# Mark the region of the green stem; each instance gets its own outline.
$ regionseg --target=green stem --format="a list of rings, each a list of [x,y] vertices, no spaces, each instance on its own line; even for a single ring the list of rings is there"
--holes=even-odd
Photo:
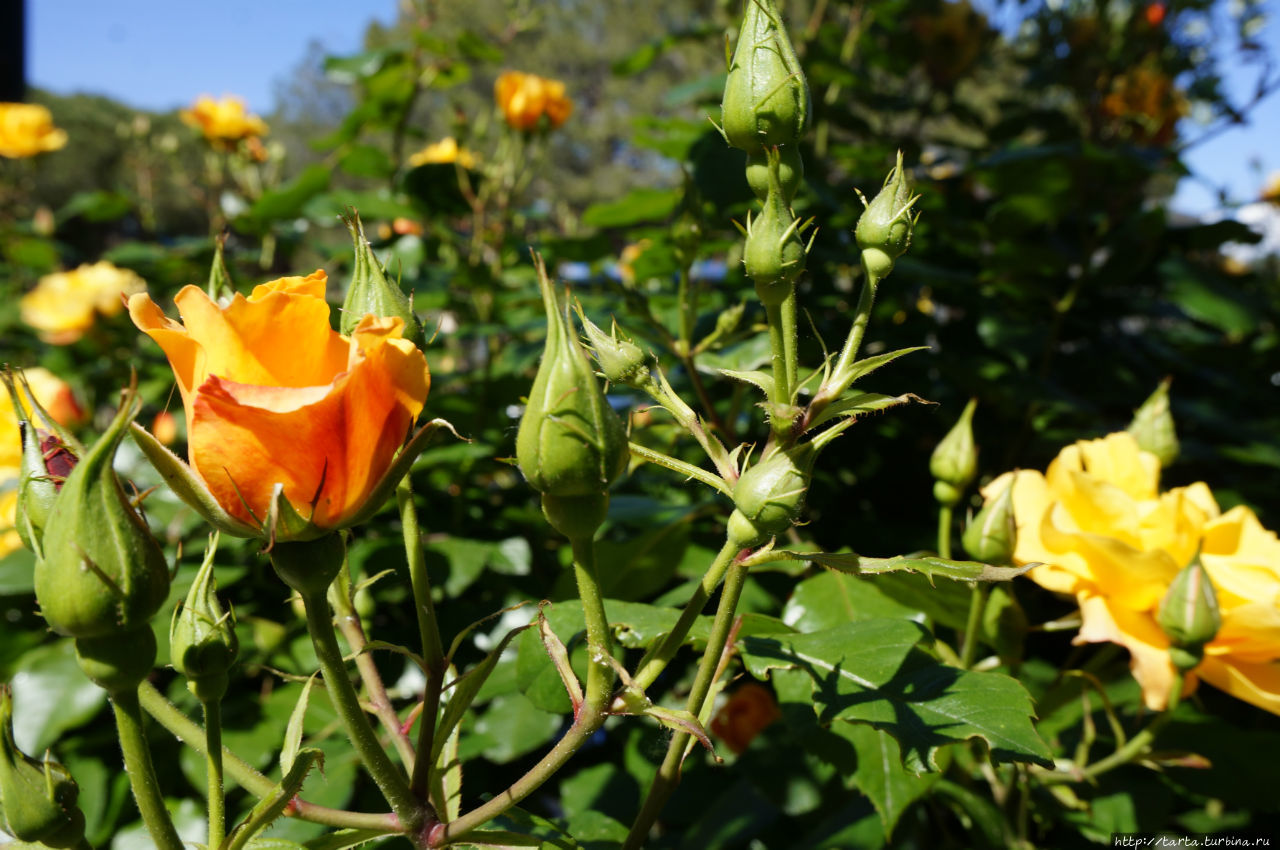
[[[990,584],[979,582],[972,585],[970,602],[960,655],[961,666],[965,669],[971,668],[975,660],[979,641],[979,627],[990,589]]]
[[[202,755],[207,755],[208,749],[204,731],[171,703],[150,682],[144,682],[139,686],[138,699],[149,715],[178,739]],[[337,810],[296,799],[291,810],[291,817],[333,827],[375,830],[381,833],[392,833],[400,831],[395,815],[388,813],[376,814]],[[274,790],[275,783],[223,745],[222,755],[225,772],[256,797],[264,798]]]
[[[940,557],[948,560],[952,557],[951,536],[951,530],[953,515],[953,508],[949,505],[940,505],[938,517],[937,542],[937,550]]]
[[[860,293],[853,324],[845,344],[827,380],[815,395],[806,418],[811,422],[827,406],[839,399],[852,382],[852,370],[864,336],[874,304],[879,279],[868,267],[864,258],[862,265],[864,272],[864,282]]]
[[[784,414],[784,410],[791,405],[790,367],[787,357],[788,345],[786,341],[786,331],[781,304],[766,304],[766,309],[771,355],[773,386],[774,391],[768,401],[773,409],[770,415],[770,423],[776,440],[781,444],[790,432],[791,422]]]
[[[411,831],[420,825],[426,813],[423,806],[414,795],[404,775],[398,771],[378,740],[349,677],[337,641],[333,622],[324,591],[302,593],[308,630],[311,636],[328,693],[357,754],[404,827]]]
[[[144,732],[142,712],[137,691],[126,690],[110,694],[126,770],[138,808],[148,833],[160,850],[183,850],[184,846],[167,811]]]
[[[682,359],[688,358],[692,348],[692,337],[694,328],[695,308],[691,298],[690,267],[682,265],[679,276],[677,300],[679,311],[679,334],[677,344],[677,352]]]
[[[654,682],[678,652],[694,623],[727,570],[729,565],[741,548],[735,540],[727,540],[704,575],[671,631],[666,635],[656,649],[644,658],[632,680],[634,687],[644,691]]]
[[[630,453],[634,456],[656,465],[662,466],[708,485],[727,496],[732,497],[732,490],[721,478],[700,468],[634,442],[630,442],[628,446]]]
[[[728,571],[712,629],[685,707],[695,717],[699,716],[714,680],[725,647],[748,571],[748,567],[740,561],[735,561]],[[663,762],[653,780],[641,810],[634,822],[622,850],[639,850],[663,807],[680,782],[682,765],[690,738],[690,733],[678,732],[672,736]]]
[[[589,538],[571,540],[575,574],[586,620],[589,660],[585,699],[577,711],[570,729],[540,761],[508,788],[480,806],[452,821],[432,828],[427,845],[435,849],[456,842],[514,806],[538,788],[559,770],[585,741],[589,739],[605,722],[614,670],[609,662],[610,631],[597,581],[593,541]]]
[[[206,748],[208,818],[208,835],[207,846],[213,850],[219,848],[225,835],[225,795],[223,771],[220,700],[216,698],[203,701],[202,705],[205,725]]]
[[[417,747],[410,787],[414,794],[420,798],[426,796],[429,788],[433,787],[430,776],[434,768],[430,756],[433,743],[441,693],[447,666],[437,618],[434,608],[432,592],[410,480],[407,475],[397,486],[397,502],[401,517],[405,548],[415,605],[426,680]],[[444,800],[435,799],[434,804],[438,811],[443,811]]]
[[[781,306],[781,318],[783,330],[784,355],[787,366],[788,386],[794,389],[798,383],[797,322],[797,296],[794,287],[791,292],[783,302]]]

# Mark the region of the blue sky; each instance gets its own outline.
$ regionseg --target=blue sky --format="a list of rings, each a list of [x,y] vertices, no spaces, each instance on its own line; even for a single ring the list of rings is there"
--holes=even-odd
[[[143,109],[166,110],[188,105],[198,94],[235,93],[245,98],[254,112],[269,113],[274,107],[274,86],[300,62],[311,42],[321,42],[330,53],[350,53],[359,49],[366,24],[373,19],[389,21],[395,18],[398,0],[219,0],[218,4],[188,0],[27,0],[28,74],[31,84],[60,93],[87,92],[106,94]],[[1232,129],[1193,149],[1186,159],[1191,169],[1214,183],[1228,186],[1233,200],[1246,202],[1255,198],[1266,175],[1280,170],[1280,95],[1273,95],[1253,113],[1251,125]],[[1195,180],[1183,180],[1173,206],[1187,213],[1204,213],[1217,207],[1213,193]],[[1272,0],[1268,25],[1262,40],[1276,54],[1280,54],[1280,10]],[[1228,78],[1237,90],[1251,83],[1254,77],[1237,72]],[[1186,137],[1196,138],[1205,128],[1188,126]]]

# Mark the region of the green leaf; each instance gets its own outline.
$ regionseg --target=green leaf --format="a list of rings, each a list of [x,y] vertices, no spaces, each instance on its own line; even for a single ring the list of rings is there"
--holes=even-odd
[[[976,737],[986,740],[995,761],[1026,761],[1052,767],[1052,753],[1033,728],[1031,698],[1019,682],[1001,674],[964,671],[942,665],[916,647],[929,636],[922,626],[905,620],[872,620],[850,623],[816,633],[744,638],[741,653],[750,673],[763,680],[771,669],[801,669],[813,679],[815,709],[824,723],[839,719],[867,723],[896,737],[901,747],[904,766],[915,772],[938,769],[935,752],[943,745]]]
[[[343,84],[351,84],[373,75],[380,71],[389,59],[398,56],[401,51],[395,48],[384,47],[370,50],[347,57],[326,57],[323,66],[325,73],[332,81]]]
[[[131,210],[132,204],[127,196],[105,190],[77,192],[56,213],[55,220],[61,224],[74,217],[82,217],[85,221],[97,223],[114,221],[123,217]]]
[[[339,163],[340,168],[349,175],[374,179],[386,179],[394,170],[394,166],[388,154],[380,148],[372,145],[361,144],[353,146],[344,153]]]
[[[642,189],[635,189],[627,195],[615,201],[593,204],[584,212],[581,221],[584,226],[599,228],[611,228],[628,226],[644,222],[663,220],[672,213],[680,200],[679,191],[668,189]]]
[[[853,393],[842,398],[825,408],[814,422],[812,428],[834,419],[844,417],[854,417],[915,401],[924,402],[921,398],[912,394],[893,396],[875,393]]]
[[[903,356],[917,351],[928,350],[929,346],[916,346],[883,353],[856,361],[851,367],[849,380],[853,382],[883,366]]]
[[[316,674],[312,674],[307,680],[290,717],[285,734],[280,757],[281,769],[284,774],[288,774],[292,767],[300,750],[303,733],[303,728],[311,689],[315,682]]]
[[[457,37],[456,44],[459,51],[464,57],[482,62],[499,63],[503,61],[504,51],[489,39],[470,30],[463,30]]]
[[[880,816],[885,835],[890,836],[902,815],[912,803],[926,793],[939,778],[939,774],[916,775],[904,770],[899,743],[886,732],[863,724],[841,723],[833,725],[832,731],[852,744],[857,756],[857,768],[851,779],[852,783],[870,799]]]
[[[486,738],[488,742],[482,751],[485,757],[498,764],[505,764],[539,748],[552,739],[561,726],[561,717],[537,710],[527,697],[519,693],[496,696],[476,721],[475,730],[477,734]]]
[[[265,192],[237,221],[253,231],[262,231],[273,221],[294,218],[300,215],[308,201],[328,188],[330,180],[330,169],[321,163],[310,166],[291,180],[278,188]]]
[[[106,701],[106,694],[83,674],[76,659],[73,640],[61,639],[26,653],[17,665],[10,683],[14,701],[14,739],[18,748],[28,753],[40,753],[51,746],[66,731],[78,727],[98,714]]]
[[[884,594],[877,579],[831,571],[825,571],[799,582],[783,609],[782,620],[800,632],[814,632],[854,621],[885,618],[919,619],[920,614],[917,608],[898,601]]]
[[[454,734],[466,711],[474,701],[477,694],[494,669],[511,640],[529,626],[524,626],[509,631],[494,649],[478,664],[448,684],[444,693],[444,709],[437,724],[432,749],[432,759],[438,762],[450,738]]]
[[[323,766],[324,756],[320,750],[308,748],[300,751],[291,768],[274,788],[255,805],[248,815],[227,836],[228,850],[241,850],[260,832],[280,817],[284,810],[300,791],[312,767]]]
[[[766,397],[773,397],[775,382],[771,374],[760,371],[738,371],[726,369],[721,369],[719,373],[730,378],[752,384],[765,393]]]
[[[34,592],[34,584],[33,580],[35,561],[34,553],[24,548],[19,548],[8,555],[0,559],[0,596],[22,594],[29,594]]]
[[[427,551],[444,557],[448,564],[449,571],[444,583],[445,594],[449,597],[456,597],[473,584],[487,569],[503,575],[516,576],[528,575],[531,567],[532,554],[527,541],[522,536],[499,541],[476,540],[454,537],[448,537],[427,544]]]
[[[762,563],[780,558],[812,562],[843,573],[869,575],[904,571],[923,574],[931,581],[937,576],[957,581],[1009,581],[1038,565],[1034,563],[1018,567],[997,567],[973,561],[955,561],[928,554],[918,554],[880,558],[867,557],[852,553],[797,552],[785,550],[767,550],[757,556]]]

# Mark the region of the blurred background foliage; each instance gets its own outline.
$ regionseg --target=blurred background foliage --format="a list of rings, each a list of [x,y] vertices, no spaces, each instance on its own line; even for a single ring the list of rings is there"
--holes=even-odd
[[[136,367],[150,416],[175,403],[160,353],[117,315],[71,346],[47,347],[19,318],[18,299],[46,273],[103,258],[141,274],[158,302],[208,277],[215,233],[228,229],[228,263],[241,290],[279,275],[326,267],[340,301],[351,245],[337,214],[357,207],[376,248],[436,331],[427,351],[434,382],[427,408],[471,439],[427,451],[414,471],[446,636],[517,601],[573,596],[557,543],[508,457],[545,328],[528,252],[540,250],[599,324],[612,317],[657,354],[685,398],[701,396],[728,443],[765,436],[753,397],[714,369],[757,369],[767,358],[735,228],[749,206],[742,159],[714,129],[724,78],[724,38],[736,29],[737,1],[475,0],[410,6],[393,26],[371,25],[360,55],[309,54],[281,88],[263,151],[216,151],[174,114],[143,114],[103,98],[34,92],[72,141],[35,161],[0,162],[0,361],[47,366],[70,381],[99,422]],[[820,226],[801,286],[803,360],[814,365],[844,338],[859,274],[851,232],[861,209],[855,190],[873,194],[900,149],[923,200],[914,246],[879,292],[866,353],[928,345],[866,380],[865,389],[929,400],[862,421],[836,444],[816,474],[803,534],[824,548],[882,555],[932,548],[935,527],[927,458],[969,397],[979,399],[975,427],[984,478],[1017,467],[1042,469],[1065,443],[1117,430],[1166,376],[1183,451],[1163,485],[1208,480],[1225,508],[1245,501],[1270,528],[1280,524],[1275,478],[1280,471],[1280,290],[1276,258],[1235,259],[1222,246],[1259,241],[1235,221],[1187,221],[1167,208],[1190,145],[1223,124],[1247,119],[1249,104],[1223,89],[1224,63],[1257,68],[1260,95],[1272,86],[1272,55],[1256,40],[1259,5],[1206,1],[1068,0],[975,5],[965,0],[790,0],[782,5],[815,100],[797,212]],[[886,816],[885,791],[801,722],[777,725],[726,769],[693,758],[660,847],[876,847],[901,816],[893,846],[1006,846],[1008,822],[961,765],[959,781],[894,777],[903,804]],[[1114,828],[1274,828],[1277,803],[1258,794],[1248,767],[1215,790],[1199,780],[1126,768],[1095,787],[1040,797],[1018,836],[1040,846],[1085,846]],[[618,487],[600,555],[610,599],[676,600],[714,554],[728,505],[653,467],[639,467]],[[248,694],[228,707],[228,742],[268,764],[299,689],[285,674],[307,674],[314,660],[300,624],[280,608],[285,597],[252,550],[224,543],[222,585],[241,613]],[[519,649],[496,671],[464,740],[469,792],[505,787],[561,729],[560,697],[537,685],[539,646]],[[662,749],[661,732],[633,722],[600,739],[527,806],[604,842],[628,819]],[[1020,671],[1056,744],[1075,746],[1081,702],[1050,691],[1057,668],[1088,663],[1126,719],[1142,711],[1122,653],[1095,652],[1084,663],[1065,634],[1032,633]],[[94,800],[89,838],[103,841],[133,818],[118,775],[96,761],[114,744],[88,722],[102,706],[83,699],[30,734],[42,747],[70,728],[58,751]],[[40,639],[20,552],[0,562],[0,678],[35,672],[48,678],[47,704],[68,701],[65,646]],[[1277,719],[1214,692],[1172,729],[1223,754],[1224,764],[1275,764],[1280,752]],[[918,582],[864,583],[820,574],[803,579],[811,599],[924,618],[945,632],[964,612]],[[575,110],[562,127],[522,135],[506,129],[491,97],[496,76],[510,68],[564,81]],[[700,310],[694,340],[706,338],[729,309],[745,301],[744,316],[701,351],[693,374],[672,348],[681,234],[699,234],[691,275]],[[395,643],[416,633],[404,581],[385,579],[365,593],[370,632]],[[353,566],[367,576],[404,569],[389,514],[353,543]],[[668,420],[623,391],[615,403],[634,409],[633,438],[697,463],[698,456]],[[743,608],[778,616],[801,594],[794,571],[753,575]],[[312,798],[328,805],[377,806],[335,751]],[[1070,607],[1028,583],[1015,584],[1004,602],[1024,626],[1065,615]],[[161,489],[147,500],[151,521],[174,542],[195,540],[196,518]],[[475,160],[414,164],[412,155],[449,136]],[[408,698],[419,681],[398,655],[378,655],[385,676]],[[173,795],[199,798],[201,765],[185,753]],[[490,622],[460,660],[470,664],[503,633]],[[314,827],[287,820],[274,834],[305,839]],[[178,572],[189,580],[201,547],[190,544]],[[333,736],[321,709],[309,718],[308,732]],[[688,672],[674,667],[658,685],[672,687]],[[179,764],[170,741],[155,759]],[[155,475],[133,462],[140,489]],[[192,705],[175,679],[170,698]]]

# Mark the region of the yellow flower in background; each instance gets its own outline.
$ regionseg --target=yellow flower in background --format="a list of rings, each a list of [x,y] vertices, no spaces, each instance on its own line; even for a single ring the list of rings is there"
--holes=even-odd
[[[72,271],[55,273],[41,278],[36,287],[21,298],[20,308],[23,321],[36,330],[44,341],[57,345],[70,344],[80,339],[93,325],[96,315],[111,316],[119,314],[123,308],[122,297],[146,291],[145,281],[131,270],[118,268],[105,260],[94,264],[85,264]]]
[[[573,112],[573,102],[567,97],[564,82],[521,72],[509,71],[499,76],[495,84],[495,100],[507,123],[516,130],[529,131],[536,129],[544,115],[552,128],[559,128]]]
[[[1280,715],[1280,542],[1243,506],[1222,515],[1210,490],[1204,482],[1160,492],[1160,464],[1154,455],[1139,448],[1132,435],[1122,432],[1065,447],[1043,474],[1033,471],[1008,472],[982,490],[987,499],[999,495],[1012,476],[1017,540],[1014,555],[1016,564],[1042,563],[1027,575],[1048,590],[1075,596],[1083,622],[1075,643],[1112,642],[1125,646],[1148,708],[1164,708],[1176,674],[1168,655],[1169,640],[1156,622],[1156,610],[1175,575],[1198,554],[1218,593],[1223,625],[1215,639],[1206,646],[1204,662],[1187,677],[1187,691],[1201,678],[1243,700]]]
[[[408,166],[412,168],[427,164],[446,164],[455,162],[467,169],[473,169],[477,163],[477,156],[465,148],[461,148],[454,137],[450,136],[432,144],[426,146],[410,156],[407,162]]]
[[[45,152],[55,151],[64,147],[67,141],[67,135],[65,131],[54,126],[51,114],[43,105],[19,103],[0,103],[0,156],[8,158],[29,158]]]
[[[267,134],[268,128],[261,118],[248,112],[242,99],[226,94],[218,101],[207,95],[201,95],[190,109],[180,111],[180,117],[185,123],[200,130],[208,141],[217,144],[225,144]]]
[[[14,525],[17,503],[22,451],[19,421],[8,393],[0,390],[0,560],[23,546]],[[72,425],[83,419],[84,413],[68,384],[43,367],[24,369],[22,374],[36,399],[54,420],[64,425]]]

